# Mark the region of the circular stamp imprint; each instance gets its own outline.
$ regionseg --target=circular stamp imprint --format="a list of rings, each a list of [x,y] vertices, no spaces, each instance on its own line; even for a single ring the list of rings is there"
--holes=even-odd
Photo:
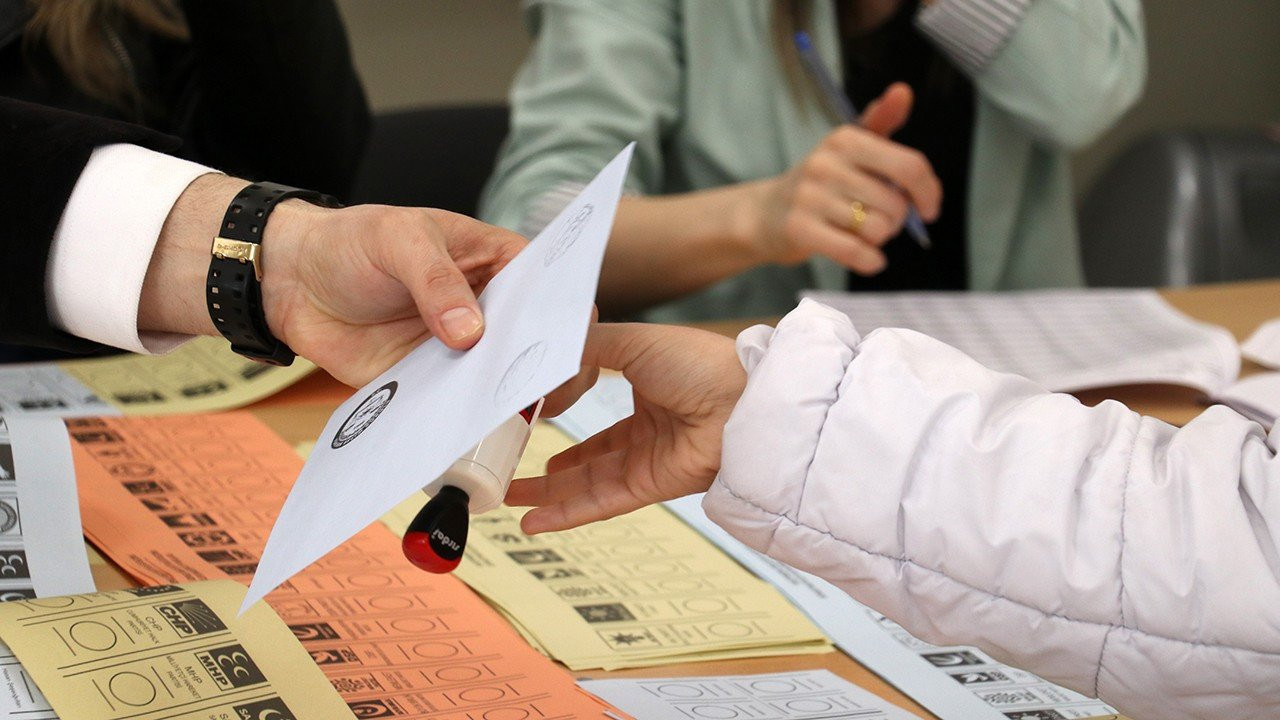
[[[331,449],[339,449],[353,441],[372,424],[389,404],[398,389],[397,381],[391,381],[378,388],[362,401],[340,427],[331,443]]]
[[[577,242],[594,211],[594,205],[586,204],[573,216],[561,230],[550,245],[544,258],[544,267],[548,267],[568,252],[571,247]]]
[[[495,391],[494,397],[495,403],[500,403],[510,400],[515,396],[527,385],[539,368],[545,356],[545,341],[537,341],[526,348],[514,359],[502,377]]]

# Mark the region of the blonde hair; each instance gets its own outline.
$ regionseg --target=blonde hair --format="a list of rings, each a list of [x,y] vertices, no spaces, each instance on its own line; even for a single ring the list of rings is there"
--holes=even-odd
[[[73,86],[90,97],[123,110],[136,110],[142,101],[132,66],[121,40],[121,31],[130,23],[146,32],[174,39],[187,39],[189,35],[185,20],[173,0],[28,0],[33,12],[25,30],[24,43],[43,43]]]

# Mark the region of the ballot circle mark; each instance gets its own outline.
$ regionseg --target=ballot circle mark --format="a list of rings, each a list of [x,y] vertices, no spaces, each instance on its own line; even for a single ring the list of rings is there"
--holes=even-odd
[[[827,711],[831,711],[836,709],[833,703],[823,700],[815,698],[803,698],[785,702],[785,707],[796,712],[807,713],[814,713]]]
[[[374,391],[359,404],[347,419],[343,422],[331,443],[331,448],[339,449],[353,441],[371,425],[387,407],[395,395],[398,388],[398,381],[390,381]]]
[[[783,694],[796,692],[798,689],[795,683],[790,681],[779,679],[764,679],[751,682],[751,688],[758,692],[768,694]]]
[[[347,582],[354,587],[366,588],[383,587],[389,586],[393,583],[393,579],[385,574],[371,573],[360,573],[347,575]]]
[[[701,697],[705,694],[701,689],[696,686],[685,684],[665,684],[658,687],[657,691],[661,694],[668,697],[682,699],[696,699]]]
[[[145,676],[134,672],[126,671],[115,674],[108,682],[108,687],[112,695],[120,702],[135,707],[144,707],[155,701],[158,695],[157,689],[150,679]]]
[[[754,631],[749,625],[737,622],[720,622],[712,625],[707,628],[707,632],[718,637],[729,638],[743,638],[752,635]]]
[[[711,720],[731,720],[741,717],[738,710],[734,708],[730,708],[719,705],[694,706],[690,710],[691,714],[700,718],[707,718]]]
[[[368,600],[368,604],[375,609],[384,610],[408,610],[414,606],[414,602],[411,598],[399,596],[376,596]]]
[[[709,597],[702,598],[692,598],[685,600],[682,604],[686,610],[694,613],[703,614],[715,614],[725,612],[729,610],[729,604],[724,600],[719,598]]]
[[[412,634],[427,633],[436,630],[438,626],[436,622],[425,618],[415,617],[393,619],[389,624],[392,628],[406,634]]]
[[[467,702],[476,704],[494,702],[501,699],[506,696],[506,692],[502,688],[490,686],[468,688],[458,692],[459,699]]]
[[[508,707],[503,708],[497,708],[485,711],[481,716],[482,720],[525,720],[530,717],[530,712],[524,708]]]
[[[46,598],[32,599],[28,600],[26,604],[37,607],[48,609],[61,609],[73,606],[76,601],[74,597],[54,597],[52,598]]]
[[[419,657],[429,659],[440,659],[455,656],[459,654],[459,650],[457,646],[443,642],[423,642],[413,645],[411,648],[412,652]]]
[[[545,341],[537,341],[530,345],[515,358],[502,377],[495,391],[495,402],[502,403],[512,399],[530,382],[542,363],[545,355]]]
[[[586,204],[572,217],[556,236],[548,248],[544,260],[544,267],[548,267],[568,252],[580,237],[594,211],[594,204]]]
[[[118,642],[118,636],[112,628],[102,623],[95,621],[80,621],[71,625],[68,632],[72,640],[85,649],[96,651],[105,651],[114,648]]]
[[[448,682],[463,682],[475,679],[481,677],[484,673],[479,669],[475,667],[467,665],[461,666],[451,666],[437,670],[433,673],[436,678]]]

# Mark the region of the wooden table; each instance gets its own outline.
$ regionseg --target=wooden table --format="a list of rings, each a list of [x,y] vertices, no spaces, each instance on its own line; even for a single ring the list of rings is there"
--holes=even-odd
[[[681,664],[612,672],[594,671],[579,674],[592,677],[649,677],[748,674],[823,668],[845,678],[898,705],[925,717],[934,716],[845,654],[836,652],[827,654]],[[1265,320],[1280,317],[1280,280],[1195,287],[1161,292],[1170,303],[1192,317],[1223,326],[1241,341]],[[248,408],[292,444],[316,438],[334,408],[347,397],[351,391],[323,373],[316,373],[286,390]],[[1164,386],[1131,386],[1076,394],[1089,405],[1114,397],[1138,411],[1181,426],[1205,408],[1198,392],[1184,388]],[[94,575],[100,589],[117,589],[136,585],[111,563],[93,565]],[[756,321],[732,321],[704,324],[699,327],[732,336],[756,322],[772,323],[772,319]],[[1242,374],[1256,373],[1262,369],[1246,361]]]

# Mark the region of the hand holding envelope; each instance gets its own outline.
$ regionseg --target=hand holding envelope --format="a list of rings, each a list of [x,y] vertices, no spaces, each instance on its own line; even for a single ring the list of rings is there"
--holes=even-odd
[[[485,336],[467,352],[452,351],[435,338],[427,341],[340,406],[331,418],[278,516],[241,611],[421,488],[428,487],[457,458],[505,420],[577,374],[591,316],[600,267],[633,148],[628,145],[491,283],[479,299],[488,322]]]

